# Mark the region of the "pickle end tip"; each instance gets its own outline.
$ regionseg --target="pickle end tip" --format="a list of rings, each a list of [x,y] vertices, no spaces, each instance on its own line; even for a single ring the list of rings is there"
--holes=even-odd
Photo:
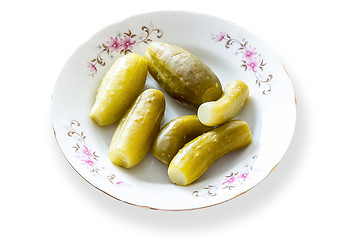
[[[89,115],[92,120],[98,125],[100,126],[105,124],[102,124],[102,123],[97,115],[98,114],[95,114],[92,110]]]
[[[247,146],[252,143],[252,136],[250,130],[249,133],[245,141],[244,147],[245,146]]]
[[[129,163],[129,161],[127,161],[127,157],[122,153],[118,150],[114,150],[116,151],[112,151],[109,153],[109,157],[112,163],[118,166],[126,168],[130,168],[132,167]]]
[[[172,159],[169,159],[164,157],[158,156],[155,154],[152,155],[159,160],[159,161],[167,166],[169,166],[170,162]]]
[[[90,115],[89,115],[92,120],[99,126],[104,126],[109,125],[115,123],[113,122],[109,122],[111,121],[106,122],[102,120],[101,119],[96,113],[92,112],[91,111]]]
[[[243,147],[245,147],[252,143],[252,136],[248,123],[244,121],[238,120],[235,121],[241,121],[239,122],[243,123],[243,128],[241,129],[241,133],[242,132],[246,133],[245,138],[243,142],[242,148]]]
[[[211,118],[210,115],[211,111],[209,109],[208,104],[209,106],[208,101],[207,103],[203,103],[198,109],[197,114],[199,120],[203,125],[208,126],[216,126],[211,124],[210,119]]]
[[[222,87],[219,85],[212,87],[205,91],[204,95],[203,93],[202,101],[203,103],[207,102],[214,101],[218,100],[221,96],[223,91],[222,92]]]
[[[188,185],[187,180],[183,172],[177,168],[175,167],[169,167],[168,171],[168,175],[171,181],[176,184],[182,186]]]

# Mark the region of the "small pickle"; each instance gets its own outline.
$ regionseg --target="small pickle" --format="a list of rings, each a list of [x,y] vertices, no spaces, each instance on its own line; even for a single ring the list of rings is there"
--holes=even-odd
[[[198,107],[202,103],[219,99],[222,93],[222,87],[218,78],[210,68],[199,59],[187,51],[177,46],[159,42],[154,42],[149,45],[143,57],[147,61],[149,71],[152,76],[169,95],[179,101],[187,103]]]
[[[153,156],[160,160],[164,164],[168,165],[180,149],[188,142],[198,136],[212,129],[212,127],[208,127],[203,125],[198,119],[197,115],[190,115],[186,116],[182,116],[172,120],[163,127],[158,134],[153,144],[152,150]]]
[[[247,100],[249,95],[249,89],[247,85],[242,81],[238,80],[234,80],[227,85],[223,96],[219,100],[210,102],[204,103],[198,108],[197,114],[199,119],[204,125],[209,126],[214,126],[219,125],[228,121],[235,117],[240,111],[243,107]]]
[[[90,116],[99,126],[112,124],[118,121],[124,114],[144,88],[147,74],[147,63],[142,57],[135,53],[131,53],[121,57],[112,65],[103,78],[97,93],[95,102],[90,112]]]
[[[115,164],[127,168],[133,167],[143,159],[149,151],[156,135],[159,130],[161,121],[162,120],[165,108],[165,99],[163,93],[154,89],[149,89],[141,93],[126,114],[121,119],[112,139],[109,149],[109,154],[110,160]]]
[[[246,122],[239,120],[232,120],[212,130],[205,133],[186,144],[176,155],[171,162],[168,169],[168,175],[172,182],[178,185],[184,186],[193,182],[197,179],[215,162],[226,154],[241,149],[251,143],[252,139],[248,124]]]

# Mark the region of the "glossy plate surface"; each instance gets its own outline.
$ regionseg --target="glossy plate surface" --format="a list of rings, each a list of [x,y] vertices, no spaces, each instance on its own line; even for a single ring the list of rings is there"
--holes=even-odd
[[[162,210],[186,210],[202,208],[218,204],[238,196],[252,188],[269,174],[282,158],[292,138],[296,120],[296,104],[292,84],[282,64],[276,55],[258,39],[243,28],[221,19],[207,15],[184,12],[165,11],[144,14],[131,17],[102,29],[76,50],[66,63],[59,76],[53,93],[51,119],[55,135],[59,145],[67,160],[78,174],[96,188],[117,199],[133,205]],[[99,84],[106,71],[119,56],[132,52],[142,55],[151,41],[160,41],[177,45],[189,51],[209,65],[222,82],[223,87],[232,80],[242,80],[250,87],[250,98],[236,119],[248,121],[253,137],[253,143],[243,150],[229,154],[218,161],[197,181],[186,187],[176,186],[168,179],[166,167],[149,153],[143,161],[132,169],[124,169],[111,164],[108,155],[108,149],[116,124],[105,127],[99,127],[90,119],[89,114]],[[180,104],[166,94],[166,110],[162,125],[175,118],[183,115],[196,114],[196,110]],[[164,92],[148,73],[146,88],[155,88]]]

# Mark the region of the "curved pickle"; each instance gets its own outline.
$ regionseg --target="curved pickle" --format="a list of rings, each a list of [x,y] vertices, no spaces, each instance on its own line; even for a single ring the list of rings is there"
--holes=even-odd
[[[216,100],[222,95],[222,87],[218,78],[209,67],[196,57],[187,51],[177,46],[159,42],[154,42],[149,45],[143,57],[147,61],[149,71],[152,76],[168,94],[177,100],[197,106],[205,102]]]
[[[144,88],[147,74],[147,63],[142,57],[135,53],[131,53],[121,57],[112,65],[103,78],[97,93],[95,102],[90,112],[90,116],[99,126],[108,125],[117,122],[124,114]]]
[[[150,149],[153,141],[159,129],[161,121],[162,120],[165,108],[165,99],[163,93],[154,89],[148,89],[143,92],[136,100],[132,106],[121,120],[113,136],[109,149],[109,156],[111,161],[115,164],[127,168],[131,168],[141,161],[146,155]]]
[[[205,126],[201,123],[196,115],[189,115],[176,118],[167,123],[160,131],[157,135],[156,139],[153,143],[152,152],[153,156],[155,157],[163,163],[168,165],[180,149],[188,142],[198,136],[212,129],[212,127]]]
[[[226,154],[241,149],[251,143],[252,139],[250,131],[247,123],[240,120],[234,120],[226,123],[215,129],[205,133],[186,144],[177,154],[170,163],[168,170],[168,175],[172,182],[178,185],[187,185],[193,182],[197,179],[215,162]]]
[[[234,80],[227,85],[223,96],[219,100],[202,104],[198,109],[197,115],[199,119],[204,125],[209,126],[214,126],[222,124],[235,117],[240,111],[243,107],[247,100],[249,95],[249,89],[247,85],[242,81],[238,80]]]

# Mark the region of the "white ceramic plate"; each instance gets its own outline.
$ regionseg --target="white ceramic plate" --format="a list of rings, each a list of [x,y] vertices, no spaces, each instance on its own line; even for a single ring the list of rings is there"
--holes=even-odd
[[[52,100],[51,120],[56,138],[61,149],[70,164],[85,180],[98,189],[119,200],[137,206],[163,210],[187,210],[208,207],[224,202],[242,194],[252,188],[269,174],[279,162],[286,150],[291,140],[295,126],[296,112],[295,96],[291,82],[281,62],[267,46],[246,30],[227,21],[211,16],[186,12],[165,11],[150,13],[134,16],[102,29],[76,50],[66,63],[57,81]],[[247,148],[227,155],[217,162],[193,184],[183,187],[174,185],[167,176],[167,168],[149,153],[143,161],[132,169],[124,169],[111,164],[108,155],[108,148],[116,125],[99,127],[88,117],[100,81],[109,67],[119,56],[131,52],[142,55],[151,41],[161,41],[180,46],[193,53],[213,69],[225,87],[228,82],[238,79],[242,80],[250,87],[250,99],[237,117],[248,122],[253,136],[253,142]],[[180,104],[166,94],[166,110],[162,125],[177,117],[197,113],[193,110]],[[145,87],[162,90],[149,74]]]

